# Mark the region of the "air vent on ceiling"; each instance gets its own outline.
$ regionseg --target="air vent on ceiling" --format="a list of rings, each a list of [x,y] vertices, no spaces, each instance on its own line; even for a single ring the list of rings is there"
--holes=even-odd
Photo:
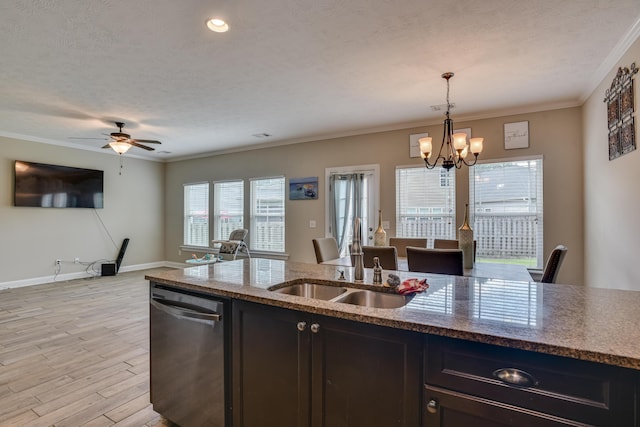
[[[259,133],[251,135],[257,138],[267,138],[272,136],[271,134],[265,133]]]

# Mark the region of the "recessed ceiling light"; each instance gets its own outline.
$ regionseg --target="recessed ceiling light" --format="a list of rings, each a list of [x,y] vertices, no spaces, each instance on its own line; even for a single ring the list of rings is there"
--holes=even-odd
[[[207,27],[212,31],[217,32],[227,32],[229,29],[229,25],[223,20],[219,18],[210,18],[206,23]]]

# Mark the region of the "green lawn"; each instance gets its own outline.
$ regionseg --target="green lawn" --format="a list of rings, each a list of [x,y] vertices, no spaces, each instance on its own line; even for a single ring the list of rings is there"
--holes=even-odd
[[[512,258],[482,258],[478,257],[475,261],[479,262],[494,263],[507,264],[522,265],[526,267],[536,267],[536,258],[522,258],[518,259]]]

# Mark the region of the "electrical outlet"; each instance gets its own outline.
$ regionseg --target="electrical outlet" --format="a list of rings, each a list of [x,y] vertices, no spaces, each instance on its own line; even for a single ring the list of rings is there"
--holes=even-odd
[[[81,258],[78,257],[74,258],[74,262],[75,264],[79,264],[80,263],[80,259]]]
[[[56,259],[55,261],[55,265],[58,266],[62,265],[61,264],[61,260],[60,259]]]

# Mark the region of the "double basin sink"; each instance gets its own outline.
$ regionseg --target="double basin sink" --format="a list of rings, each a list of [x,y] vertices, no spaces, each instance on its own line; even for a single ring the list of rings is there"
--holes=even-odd
[[[393,309],[403,307],[411,300],[412,296],[406,296],[385,292],[360,289],[306,282],[302,282],[274,289],[273,292],[309,298],[355,305],[373,308],[378,308]]]

